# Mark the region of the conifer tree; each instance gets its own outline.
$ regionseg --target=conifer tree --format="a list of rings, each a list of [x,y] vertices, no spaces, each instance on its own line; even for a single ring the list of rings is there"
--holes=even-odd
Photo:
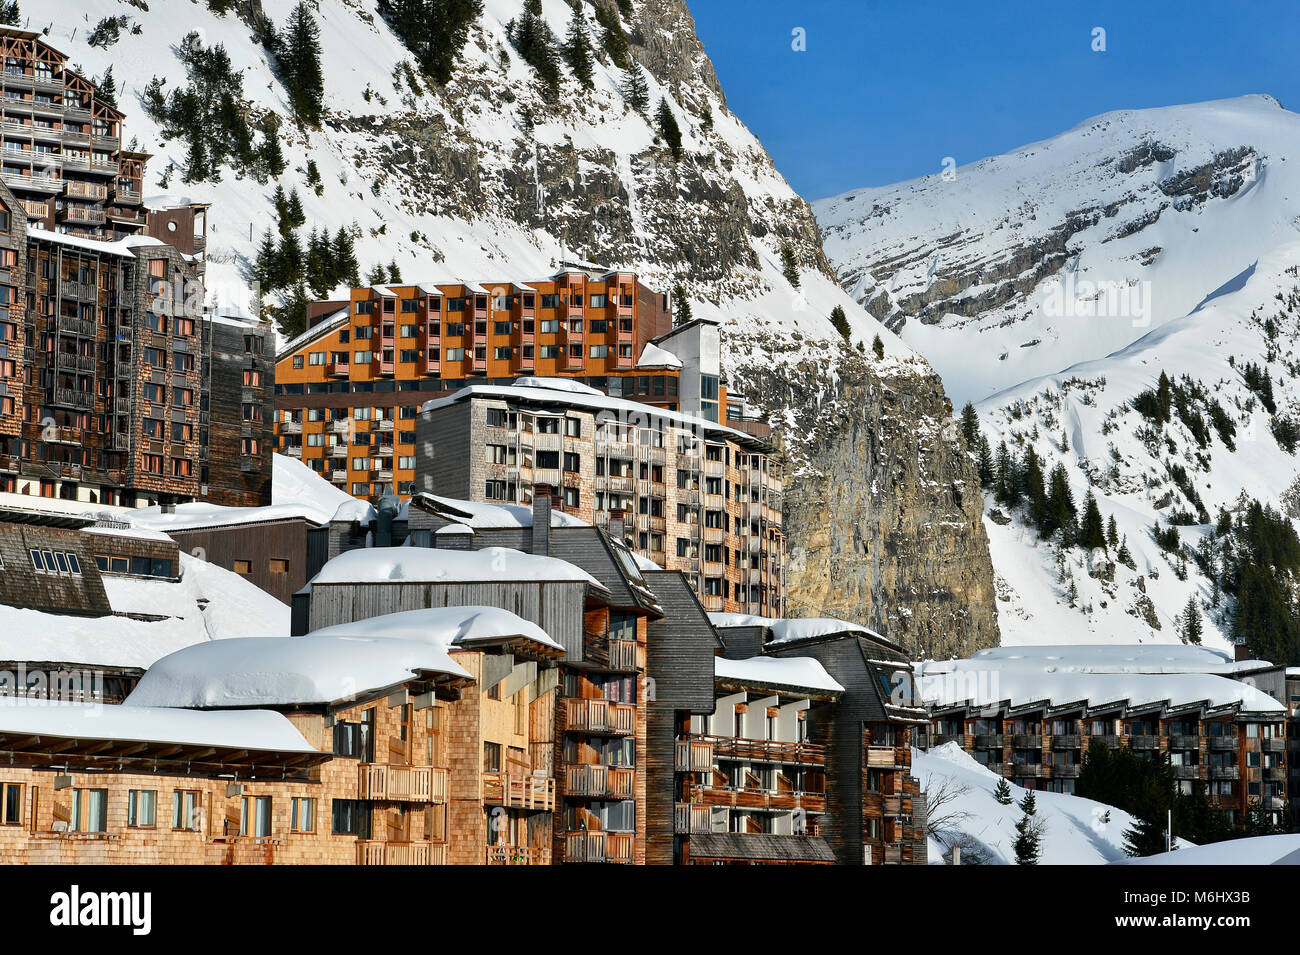
[[[592,51],[579,5],[575,5],[572,14],[563,50],[563,54],[571,72],[582,88],[588,90],[593,89],[593,66]]]
[[[388,267],[387,279],[388,283],[393,284],[400,283],[402,279],[401,271],[395,259],[392,259]]]
[[[113,76],[113,68],[111,64],[96,84],[96,98],[113,108],[117,108],[117,91],[116,82]]]
[[[260,161],[267,175],[271,178],[278,178],[284,171],[287,165],[281,147],[278,128],[278,123],[268,120],[262,127],[262,141],[258,151]]]
[[[11,26],[20,26],[22,17],[17,0],[7,0],[7,2],[0,3],[0,24]]]
[[[842,337],[846,341],[851,340],[851,329],[842,306],[837,304],[833,308],[830,314],[830,320],[833,327]]]
[[[359,264],[355,252],[354,244],[351,236],[344,227],[340,226],[335,235],[332,245],[331,254],[335,272],[335,284],[342,283],[352,287],[359,286]]]
[[[1049,537],[1059,531],[1062,536],[1062,544],[1066,547],[1073,546],[1077,532],[1076,521],[1076,510],[1064,465],[1059,463],[1051,471],[1048,483],[1047,500],[1047,529],[1044,535]]]
[[[186,161],[184,179],[187,183],[205,181],[212,177],[214,171],[209,164],[207,150],[204,140],[198,136],[190,140]]]
[[[977,445],[977,440],[980,433],[978,414],[972,402],[967,402],[960,413],[960,428],[968,449],[975,450]]]
[[[259,284],[263,292],[271,291],[276,287],[274,283],[278,272],[277,256],[278,252],[272,233],[268,228],[264,233],[251,269],[253,277]]]
[[[680,129],[672,110],[665,98],[661,97],[656,112],[656,123],[659,134],[668,147],[674,161],[680,161],[683,156],[682,137]]]
[[[994,790],[993,794],[996,801],[1001,805],[1005,806],[1011,804],[1013,800],[1009,784],[1005,778],[1000,778]]]
[[[482,0],[379,0],[378,10],[415,58],[422,70],[443,87],[450,81],[456,61],[464,47],[470,29],[482,12]]]
[[[321,63],[320,32],[310,6],[305,0],[300,0],[292,10],[284,31],[279,40],[276,60],[295,118],[304,126],[319,126],[324,106],[324,81]]]
[[[680,326],[689,323],[692,319],[691,305],[682,284],[675,284],[673,291],[674,326]]]
[[[1025,497],[1028,503],[1028,516],[1030,523],[1038,529],[1040,536],[1047,537],[1048,510],[1046,486],[1038,456],[1031,445],[1026,448],[1025,461],[1022,472]]]
[[[1181,638],[1184,643],[1199,645],[1202,641],[1203,631],[1202,616],[1195,595],[1191,595],[1188,600],[1183,613]]]
[[[1027,791],[1019,805],[1022,815],[1015,825],[1017,834],[1013,844],[1017,865],[1037,865],[1041,854],[1041,830],[1036,815],[1036,806],[1033,791]]]
[[[278,323],[281,333],[288,338],[292,338],[302,333],[306,327],[306,315],[310,299],[303,281],[293,285],[280,310]]]
[[[386,268],[381,264],[376,264],[367,272],[366,279],[366,284],[372,286],[385,284],[387,280],[387,275]]]
[[[1116,521],[1113,514],[1107,519],[1106,537],[1108,549],[1113,550],[1117,549],[1119,545],[1119,540]]]
[[[649,105],[649,91],[640,66],[632,62],[626,70],[622,89],[622,93],[629,106],[638,113],[644,115]]]
[[[1086,493],[1079,531],[1079,544],[1084,548],[1089,551],[1099,548],[1105,549],[1107,545],[1104,527],[1095,497],[1090,488]]]
[[[295,185],[290,191],[286,205],[288,220],[292,228],[298,228],[306,224],[306,218],[303,206],[298,192]]]
[[[800,279],[798,262],[791,246],[787,243],[783,243],[780,251],[783,275],[793,288],[800,288]]]
[[[549,102],[554,102],[558,97],[560,78],[559,60],[555,47],[554,39],[542,15],[541,0],[524,0],[523,11],[519,19],[510,23],[507,29],[508,36],[522,59],[534,69],[543,88],[543,97]]]
[[[602,27],[601,41],[603,47],[615,66],[625,71],[631,71],[634,66],[630,53],[626,34],[623,29],[618,13],[611,8],[601,3],[595,3],[594,13],[597,21]]]
[[[876,334],[873,339],[872,348],[874,354],[877,359],[883,359],[885,352],[885,346],[879,334]]]
[[[995,467],[993,457],[989,443],[981,433],[977,438],[976,450],[977,458],[977,472],[982,488],[988,490],[993,486],[995,475]]]

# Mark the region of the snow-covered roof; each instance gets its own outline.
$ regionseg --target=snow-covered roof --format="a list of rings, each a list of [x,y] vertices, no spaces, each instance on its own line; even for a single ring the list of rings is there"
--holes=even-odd
[[[446,525],[435,532],[436,535],[441,536],[473,535],[474,531],[472,527],[462,523],[452,523]]]
[[[1279,834],[1232,839],[1198,846],[1181,847],[1176,850],[1139,858],[1119,860],[1118,864],[1144,866],[1183,865],[1204,866],[1243,865],[1292,865],[1300,863],[1300,834]]]
[[[1195,645],[1149,643],[1151,644],[1045,645],[997,647],[975,651],[972,660],[1035,664],[1061,672],[1072,671],[1131,673],[1207,673],[1230,674],[1272,666],[1265,661],[1255,660],[1237,661],[1226,651]]]
[[[663,367],[682,368],[682,362],[680,358],[671,352],[658,346],[651,342],[647,342],[637,363],[639,367]]]
[[[350,303],[346,306],[330,313],[278,348],[277,354],[281,359],[325,333],[345,324],[349,321],[351,314]]]
[[[647,557],[633,550],[628,550],[638,569],[645,571],[662,571],[664,568],[654,561]]]
[[[302,515],[318,524],[324,524],[332,520],[342,506],[371,507],[366,502],[360,501],[333,485],[299,460],[280,454],[273,454],[272,492],[272,506],[298,509]]]
[[[215,505],[204,502],[189,502],[175,505],[174,512],[167,513],[157,506],[145,508],[133,513],[131,519],[136,525],[159,531],[177,531],[275,521],[301,519],[317,524],[319,512],[311,503],[244,507]]]
[[[509,548],[491,547],[470,551],[448,550],[414,547],[372,547],[349,550],[330,560],[312,580],[310,584],[382,583],[398,581],[444,583],[490,581],[582,581],[603,591],[605,587],[586,571],[566,561],[553,557],[529,554]]]
[[[60,244],[102,253],[134,258],[133,248],[150,247],[159,247],[167,244],[156,238],[145,235],[135,235],[114,241],[108,242],[65,233],[56,233],[29,224],[28,229],[29,237],[50,241]]]
[[[438,508],[457,512],[456,522],[477,529],[526,528],[531,527],[533,522],[533,509],[525,505],[476,502],[444,497],[421,491],[400,507],[397,515],[398,519],[408,519],[410,505],[417,500],[424,500]],[[552,508],[550,522],[552,527],[577,527],[590,525],[571,514]]]
[[[509,637],[523,637],[556,649],[563,649],[563,645],[554,640],[538,625],[502,608],[471,605],[411,610],[369,618],[319,629],[306,636],[345,636],[399,638],[427,642],[446,650],[457,648],[468,649],[480,644],[496,642]]]
[[[1212,707],[1240,706],[1245,711],[1281,714],[1285,706],[1255,687],[1227,676],[1190,669],[1156,669],[1160,654],[1155,654],[1150,671],[1123,660],[1123,653],[1084,653],[1071,658],[1072,647],[1051,648],[1061,653],[1024,652],[1045,649],[1016,647],[1002,655],[979,652],[967,659],[923,662],[915,666],[918,694],[927,703],[940,706],[958,705],[995,706],[1006,700],[1013,706],[1042,702],[1057,706],[1084,701],[1093,706],[1122,702],[1134,707],[1166,702],[1175,707],[1203,702]],[[1196,654],[1174,654],[1192,659]],[[1112,648],[1084,648],[1102,651]]]
[[[131,705],[90,704],[0,696],[0,733],[37,735],[69,739],[130,741],[216,747],[290,753],[312,753],[316,751],[285,716],[266,710],[212,712]]]
[[[706,419],[680,412],[667,410],[640,402],[609,396],[593,389],[575,390],[568,379],[533,379],[519,379],[511,385],[470,385],[443,397],[431,399],[422,405],[421,412],[428,412],[476,397],[491,397],[561,404],[594,412],[605,411],[624,413],[634,420],[654,419],[673,423],[686,428],[729,438],[748,446],[767,444],[748,434]],[[562,386],[551,385],[553,381],[565,382]]]
[[[333,703],[400,684],[426,672],[462,677],[471,676],[440,646],[418,639],[316,635],[298,639],[242,638],[199,644],[175,652],[151,665],[127,699],[128,705],[213,708]]]
[[[539,376],[521,376],[515,380],[515,385],[520,387],[539,388],[569,392],[575,394],[583,394],[604,397],[605,392],[572,378]]]
[[[756,656],[738,661],[715,656],[715,677],[748,683],[805,688],[817,691],[843,692],[844,688],[828,674],[820,662],[813,658]]]
[[[859,632],[877,639],[884,639],[880,634],[859,624],[835,618],[774,618],[740,613],[710,612],[708,616],[713,625],[720,628],[737,627],[764,627],[772,634],[767,642],[768,646],[822,636],[848,632]]]
[[[0,660],[56,662],[86,666],[147,667],[163,656],[193,644],[246,636],[288,637],[290,608],[239,575],[181,552],[181,580],[103,575],[103,584],[114,615],[99,617],[59,615],[0,604]],[[133,619],[125,614],[133,614],[154,619]]]

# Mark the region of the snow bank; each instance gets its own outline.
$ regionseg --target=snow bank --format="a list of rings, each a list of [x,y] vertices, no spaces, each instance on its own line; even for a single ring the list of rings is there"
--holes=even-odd
[[[1198,846],[1192,846],[1143,858],[1126,860],[1124,864],[1141,866],[1178,865],[1218,866],[1223,865],[1271,865],[1300,863],[1300,834],[1286,834],[1243,838]]]
[[[944,788],[952,795],[946,804],[930,809],[931,822],[939,825],[939,839],[930,838],[930,864],[942,864],[951,844],[961,844],[968,859],[972,850],[982,852],[991,864],[1015,864],[1015,824],[1023,815],[1017,805],[1027,792],[1008,780],[1013,800],[1010,805],[1000,805],[992,794],[1001,777],[977,763],[955,743],[947,743],[924,753],[914,749],[912,775],[919,779],[922,789],[932,798]],[[1122,810],[1088,799],[1066,794],[1035,791],[1036,815],[1043,822],[1040,863],[1077,865],[1110,863],[1128,859],[1123,848],[1123,832],[1133,825],[1133,818]]]
[[[859,624],[835,618],[773,618],[741,613],[711,612],[707,615],[713,625],[720,628],[737,627],[763,627],[771,630],[768,646],[844,632],[859,632],[878,639],[884,639],[881,635]]]
[[[557,558],[528,554],[508,548],[490,547],[472,551],[459,551],[406,547],[360,548],[345,552],[329,561],[313,580],[311,584],[356,583],[379,583],[395,581],[450,583],[476,581],[583,581],[602,590],[606,589],[592,575],[574,565]]]
[[[843,692],[844,688],[829,675],[820,662],[812,658],[783,658],[764,656],[759,656],[740,660],[715,657],[715,675],[719,678],[770,685],[797,687],[820,691]]]

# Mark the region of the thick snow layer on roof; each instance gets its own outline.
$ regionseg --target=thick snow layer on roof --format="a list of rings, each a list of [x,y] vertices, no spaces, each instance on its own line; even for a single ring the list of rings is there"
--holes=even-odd
[[[363,524],[369,524],[377,515],[376,509],[369,502],[354,498],[341,502],[329,520],[335,522],[357,522]]]
[[[999,805],[993,793],[1001,778],[975,761],[955,743],[948,743],[925,752],[913,749],[912,775],[920,781],[922,790],[934,794],[947,784],[947,790],[955,794],[943,814],[949,822],[940,827],[939,839],[929,839],[929,864],[944,864],[953,843],[963,844],[967,862],[972,851],[982,854],[990,864],[1015,864],[1015,825],[1022,815],[1017,805],[1026,792],[1009,781],[1013,799],[1009,805]],[[1044,865],[1106,864],[1127,858],[1123,847],[1124,831],[1133,825],[1133,817],[1118,808],[1070,794],[1035,791],[1037,817],[1044,823],[1040,862]],[[1181,846],[1192,845],[1179,839]]]
[[[132,514],[131,520],[135,525],[161,531],[179,531],[199,528],[220,527],[261,522],[296,519],[304,519],[318,524],[319,510],[311,504],[278,504],[256,507],[223,506],[201,502],[176,504],[174,513],[165,513],[157,506],[142,509]]]
[[[600,589],[605,589],[593,576],[575,565],[557,558],[528,554],[509,548],[491,547],[473,551],[446,550],[414,547],[371,548],[349,550],[328,561],[311,584],[409,582],[526,581],[584,581]]]
[[[1243,710],[1273,713],[1285,712],[1284,705],[1254,687],[1226,676],[1192,671],[1146,672],[1073,664],[1051,655],[1005,658],[988,657],[977,654],[967,660],[927,661],[916,665],[917,688],[922,700],[939,706],[969,702],[975,706],[995,705],[1007,699],[1014,705],[1045,701],[1054,706],[1081,701],[1096,705],[1121,701],[1139,705],[1168,701],[1175,706],[1205,701],[1211,706],[1240,705]]]
[[[1180,865],[1212,866],[1229,865],[1291,865],[1300,863],[1300,834],[1283,834],[1234,839],[1198,846],[1191,846],[1138,859],[1120,860],[1121,864],[1145,866]]]
[[[521,636],[554,648],[564,648],[538,625],[502,608],[468,605],[451,607],[418,609],[379,616],[319,629],[305,636],[348,636],[398,638],[428,642],[447,650],[455,648],[471,648],[477,644],[496,641],[503,637]]]
[[[116,520],[126,520],[133,513],[132,509],[113,505],[99,504],[56,498],[47,498],[32,494],[23,494],[12,492],[0,492],[0,507],[16,510],[44,514],[55,514],[82,517],[90,519],[104,517]]]
[[[805,688],[820,691],[843,692],[844,688],[828,674],[820,662],[813,658],[795,657],[786,658],[761,656],[740,660],[715,657],[715,676],[738,681]]]
[[[1094,672],[1171,673],[1182,672],[1205,673],[1233,673],[1246,663],[1251,668],[1267,665],[1261,661],[1243,661],[1239,665],[1227,652],[1202,646],[1175,644],[1115,644],[1081,645],[1047,645],[996,647],[978,651],[971,655],[973,660],[1030,663],[1062,670],[1083,670]]]
[[[771,631],[770,645],[845,632],[858,632],[879,638],[879,634],[859,624],[835,618],[773,618],[741,613],[710,612],[708,616],[715,627],[764,627]]]
[[[286,717],[278,713],[261,710],[210,712],[128,705],[81,704],[72,702],[35,700],[0,696],[0,732],[69,738],[138,741],[282,752],[308,753],[316,751]]]
[[[756,440],[753,436],[715,422],[681,412],[670,411],[627,399],[612,397],[593,389],[576,391],[568,387],[552,387],[549,382],[554,381],[568,382],[568,379],[521,379],[509,386],[487,385],[471,385],[446,396],[429,400],[422,405],[421,412],[428,412],[476,397],[488,397],[558,403],[591,411],[608,411],[623,414],[634,420],[643,421],[651,419],[671,422],[687,428],[701,430],[710,434],[718,434],[749,444]],[[525,385],[525,381],[548,382],[545,386]]]
[[[285,455],[275,454],[273,458],[272,505],[299,507],[318,524],[327,523],[343,504],[357,500],[334,486],[299,461]]]
[[[641,367],[666,367],[682,368],[682,362],[680,358],[673,353],[648,341],[637,363]]]
[[[63,233],[55,233],[29,224],[28,229],[29,237],[46,240],[73,247],[104,253],[134,258],[134,254],[131,250],[138,247],[156,247],[166,244],[151,236],[137,235],[110,242]]]
[[[476,529],[515,528],[532,527],[533,513],[531,506],[512,504],[503,504],[476,502],[450,498],[422,492],[411,500],[422,499],[455,510],[468,516],[458,518],[458,522]],[[552,527],[589,525],[575,516],[552,508],[550,523]],[[409,501],[399,509],[398,518],[405,519],[409,516]]]
[[[452,523],[438,529],[435,533],[440,536],[445,535],[449,536],[464,535],[474,535],[474,529],[468,525],[463,523]],[[410,538],[407,538],[406,543],[410,543]]]
[[[630,551],[632,557],[638,569],[645,571],[662,571],[664,568],[654,561],[647,557],[634,551]]]
[[[541,388],[604,397],[605,393],[598,389],[571,378],[536,376],[522,376],[515,381],[515,385],[520,387]]]
[[[101,617],[66,616],[0,605],[0,660],[53,662],[90,666],[147,667],[159,658],[193,644],[239,636],[288,637],[290,609],[237,574],[181,553],[182,580],[177,581],[104,575],[105,590],[116,615]],[[161,616],[161,620],[137,620],[121,615],[128,613]]]
[[[425,671],[467,677],[471,675],[451,659],[446,650],[431,643],[408,639],[316,635],[299,639],[244,638],[198,644],[173,653],[151,665],[127,699],[126,705],[190,707],[274,706],[327,703],[355,698],[360,694],[400,684]]]

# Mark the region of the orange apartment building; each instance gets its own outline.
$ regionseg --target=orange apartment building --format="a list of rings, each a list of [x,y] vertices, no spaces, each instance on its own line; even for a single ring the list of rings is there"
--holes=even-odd
[[[674,329],[669,298],[648,287],[632,272],[569,267],[542,281],[396,285],[356,288],[346,301],[313,303],[307,331],[286,345],[278,357],[275,379],[275,426],[279,448],[358,497],[374,499],[388,493],[410,496],[415,478],[415,420],[422,402],[472,384],[505,384],[522,377],[571,378],[616,397],[629,398],[669,410],[687,410],[715,422],[724,418],[753,433],[757,422],[747,421],[743,403],[730,407],[717,367],[716,325],[699,321]],[[704,349],[704,362],[688,353],[685,361],[671,350],[679,340],[699,350],[691,331],[699,326],[712,333],[713,345]]]

